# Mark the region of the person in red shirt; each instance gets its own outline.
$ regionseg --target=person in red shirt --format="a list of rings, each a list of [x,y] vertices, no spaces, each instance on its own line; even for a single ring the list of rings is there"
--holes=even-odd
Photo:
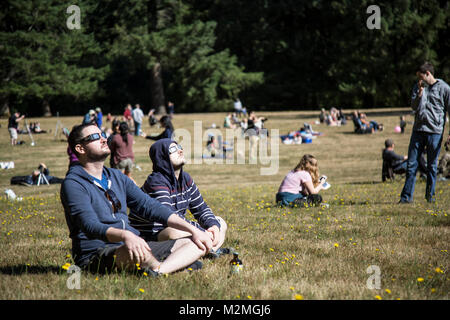
[[[127,123],[129,128],[132,128],[133,121],[132,114],[132,108],[131,104],[127,104],[127,106],[125,108],[123,115],[124,121]]]

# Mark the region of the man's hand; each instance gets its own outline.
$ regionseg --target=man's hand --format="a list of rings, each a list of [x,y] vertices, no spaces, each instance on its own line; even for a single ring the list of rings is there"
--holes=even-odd
[[[213,246],[212,241],[210,237],[207,232],[202,231],[196,228],[195,229],[192,233],[192,240],[201,250],[205,250],[205,252],[209,252]]]
[[[136,263],[142,264],[146,259],[146,255],[152,252],[146,241],[133,233],[129,231],[125,230],[123,234],[123,240],[128,251],[130,259]]]
[[[421,97],[423,93],[423,90],[424,88],[422,84],[423,84],[423,80],[419,80],[418,83],[418,97]]]
[[[216,246],[219,241],[219,237],[220,229],[215,225],[211,227],[206,230],[212,234],[212,245],[215,246]]]

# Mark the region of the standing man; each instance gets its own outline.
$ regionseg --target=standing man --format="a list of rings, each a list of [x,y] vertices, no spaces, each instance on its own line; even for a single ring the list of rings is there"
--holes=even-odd
[[[141,109],[139,104],[136,104],[135,107],[132,112],[132,115],[134,123],[135,132],[135,136],[139,136],[141,131],[141,127],[144,116],[144,114],[142,110]]]
[[[195,261],[211,249],[212,244],[209,236],[179,217],[175,211],[164,206],[144,193],[127,177],[118,170],[104,167],[104,161],[110,154],[106,137],[96,125],[88,124],[75,126],[69,136],[68,142],[70,147],[79,159],[79,164],[71,167],[62,184],[60,194],[72,243],[72,251],[75,262],[80,268],[100,272],[134,268],[137,263],[149,274],[170,273],[186,267],[201,264]],[[130,226],[127,213],[127,207],[133,210],[141,217],[155,220],[188,233],[193,236],[181,239],[163,242],[147,242],[139,236],[139,232]]]
[[[193,180],[187,172],[183,171],[183,167],[185,163],[184,152],[180,145],[171,139],[161,139],[154,143],[150,148],[149,153],[153,166],[153,173],[149,175],[141,189],[166,207],[175,212],[184,219],[188,209],[192,214],[196,221],[190,221],[191,224],[201,231],[206,231],[211,237],[213,248],[212,256],[227,252],[222,250],[218,250],[224,242],[227,228],[227,225],[223,219],[214,215],[209,206],[205,203],[199,190]],[[130,215],[130,222],[132,226],[139,230],[145,239],[157,241],[182,238],[190,235],[183,231],[174,229],[166,224],[148,219],[143,218],[131,210]]]
[[[413,89],[411,106],[415,113],[415,120],[409,146],[406,179],[401,195],[400,203],[412,203],[413,197],[416,175],[420,156],[426,147],[427,156],[427,178],[425,199],[429,202],[435,202],[435,187],[437,172],[437,162],[444,134],[445,120],[445,110],[450,114],[450,88],[448,84],[442,80],[434,78],[434,69],[431,63],[426,62],[418,68],[417,73],[418,80]],[[447,142],[450,141],[450,134],[447,138]]]
[[[10,116],[10,117],[8,121],[8,130],[10,135],[11,141],[11,145],[13,145],[13,146],[17,144],[18,134],[17,129],[18,131],[18,124],[23,118],[24,120],[25,115],[20,116],[20,113],[16,111]]]
[[[168,114],[171,119],[173,118],[173,114],[174,114],[175,107],[173,102],[169,101],[168,104],[167,110]]]

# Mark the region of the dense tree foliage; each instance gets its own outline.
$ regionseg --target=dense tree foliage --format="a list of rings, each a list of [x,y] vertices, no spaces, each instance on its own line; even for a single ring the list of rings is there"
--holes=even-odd
[[[62,114],[79,114],[94,106],[101,106],[105,112],[121,113],[126,103],[140,103],[146,112],[152,107],[164,112],[164,104],[173,100],[177,112],[197,112],[231,110],[233,99],[239,96],[246,106],[255,109],[283,110],[288,108],[353,107],[407,106],[417,64],[427,59],[436,65],[437,77],[450,82],[449,2],[441,0],[420,1],[416,0],[377,1],[380,11],[380,29],[367,28],[367,20],[372,16],[366,9],[373,3],[366,0],[323,1],[263,0],[191,0],[73,1],[81,10],[80,29],[71,30],[66,26],[68,4],[60,0],[29,1],[25,0],[8,0],[0,3],[0,107],[4,111],[11,107],[38,115],[58,111]]]

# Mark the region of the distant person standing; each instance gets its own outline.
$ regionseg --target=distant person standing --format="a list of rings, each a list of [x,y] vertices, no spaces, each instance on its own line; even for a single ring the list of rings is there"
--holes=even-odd
[[[434,68],[431,63],[426,62],[418,68],[416,73],[419,81],[414,85],[412,96],[411,106],[415,113],[415,121],[413,127],[409,146],[406,179],[401,195],[400,203],[412,203],[417,169],[420,157],[426,147],[427,159],[427,178],[425,199],[429,202],[435,202],[435,186],[437,174],[437,162],[439,155],[444,133],[445,121],[445,110],[450,114],[450,88],[448,84],[442,80],[434,78]],[[450,140],[450,134],[447,138],[448,143]]]
[[[142,122],[144,117],[144,114],[142,110],[141,109],[139,104],[136,104],[135,107],[132,112],[133,121],[134,121],[135,136],[136,136],[140,135]]]
[[[406,124],[406,119],[404,115],[400,116],[400,128],[402,135],[405,131],[406,126],[407,122]]]
[[[170,118],[173,118],[174,110],[175,110],[174,103],[170,101],[168,103],[167,111]]]
[[[103,115],[100,107],[96,107],[98,108],[95,108],[96,116],[96,123],[99,128],[103,131],[102,129],[103,119]]]
[[[18,133],[18,126],[20,121],[25,118],[25,114],[21,116],[19,112],[15,111],[10,117],[8,121],[8,130],[10,135],[11,141],[11,145],[17,145]]]
[[[133,125],[132,108],[131,104],[127,104],[127,106],[125,107],[123,115],[124,121],[126,121],[130,129],[134,126],[131,125]]]
[[[242,115],[246,116],[246,109],[244,108],[243,107],[241,102],[239,98],[237,98],[234,102],[234,109],[238,117],[240,117]]]

